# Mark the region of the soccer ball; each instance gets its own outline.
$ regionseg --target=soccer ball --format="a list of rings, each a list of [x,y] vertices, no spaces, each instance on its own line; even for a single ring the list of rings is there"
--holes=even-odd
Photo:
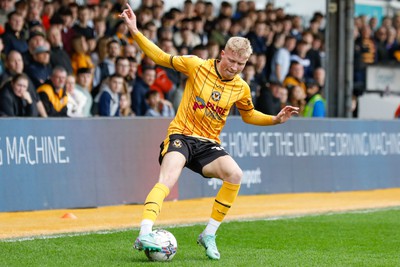
[[[177,251],[177,243],[176,239],[173,234],[166,230],[160,229],[156,230],[154,230],[153,233],[157,242],[157,243],[161,245],[162,249],[161,251],[153,251],[145,250],[145,253],[149,260],[154,261],[171,261],[172,259],[175,255]]]

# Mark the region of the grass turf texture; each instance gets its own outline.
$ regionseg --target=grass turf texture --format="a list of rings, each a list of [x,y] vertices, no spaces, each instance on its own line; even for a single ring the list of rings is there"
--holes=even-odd
[[[86,235],[67,236],[52,238],[10,242],[0,241],[0,266],[203,266],[346,266],[400,266],[400,209],[337,214],[330,214],[272,220],[229,222],[222,224],[218,233],[217,244],[221,253],[221,261],[212,261],[206,258],[204,249],[196,244],[196,238],[205,226],[200,225],[172,228],[168,228],[178,240],[178,251],[172,262],[164,263],[149,262],[143,252],[133,251],[132,244],[138,232],[134,230],[106,233],[90,233]]]

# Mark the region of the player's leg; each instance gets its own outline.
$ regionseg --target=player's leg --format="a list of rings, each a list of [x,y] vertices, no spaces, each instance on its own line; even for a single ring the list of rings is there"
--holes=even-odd
[[[203,175],[207,177],[218,177],[224,181],[215,199],[212,210],[211,217],[204,231],[200,235],[198,241],[201,244],[205,247],[207,256],[212,259],[219,259],[220,255],[215,242],[216,232],[235,200],[239,192],[242,175],[242,171],[238,165],[231,156],[227,155],[218,158],[203,167]]]
[[[143,249],[158,250],[159,248],[152,235],[152,228],[161,210],[164,199],[167,197],[170,191],[177,181],[185,164],[186,160],[185,156],[178,152],[173,151],[168,153],[163,157],[161,165],[159,180],[158,182],[149,193],[145,201],[144,206],[140,231],[139,236],[135,242],[135,248],[141,250]]]

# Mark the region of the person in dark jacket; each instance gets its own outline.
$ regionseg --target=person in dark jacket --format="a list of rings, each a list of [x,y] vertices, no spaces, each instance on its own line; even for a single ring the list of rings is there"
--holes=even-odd
[[[31,96],[28,90],[28,86],[29,80],[28,76],[24,74],[18,74],[13,77],[11,81],[5,84],[3,88],[0,91],[0,116],[25,117],[38,117],[38,111],[36,105]]]

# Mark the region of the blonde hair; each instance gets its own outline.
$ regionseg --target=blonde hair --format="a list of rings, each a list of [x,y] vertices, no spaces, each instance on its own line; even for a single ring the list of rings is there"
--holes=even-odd
[[[230,50],[236,54],[240,56],[244,56],[248,58],[249,58],[253,51],[250,41],[246,38],[242,37],[230,37],[225,46],[225,50]]]

